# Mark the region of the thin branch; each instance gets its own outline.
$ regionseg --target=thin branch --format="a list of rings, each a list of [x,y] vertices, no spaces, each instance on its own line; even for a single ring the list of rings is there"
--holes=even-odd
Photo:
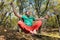
[[[48,7],[49,1],[50,0],[47,0],[46,8],[45,9],[41,14],[44,14],[46,11]]]

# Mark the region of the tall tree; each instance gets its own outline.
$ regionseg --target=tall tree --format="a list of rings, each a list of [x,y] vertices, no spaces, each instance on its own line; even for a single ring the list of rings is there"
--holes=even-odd
[[[23,8],[24,0],[17,0],[17,2],[19,9],[19,13],[22,14],[23,10]]]
[[[49,1],[49,0],[46,1],[46,5],[45,9],[41,12],[41,8],[43,4],[43,1],[45,0],[35,0],[35,8],[38,14],[37,14],[39,18],[40,16],[41,15],[43,16],[43,15],[46,11],[48,7]],[[40,14],[40,13],[41,13],[41,14]]]

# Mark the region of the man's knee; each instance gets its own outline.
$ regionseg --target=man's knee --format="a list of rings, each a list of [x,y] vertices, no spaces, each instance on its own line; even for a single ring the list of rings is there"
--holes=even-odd
[[[22,24],[24,22],[22,21],[18,21],[18,24]]]
[[[38,24],[42,25],[42,21],[37,21],[37,25]]]
[[[42,21],[40,21],[38,22],[42,24]]]

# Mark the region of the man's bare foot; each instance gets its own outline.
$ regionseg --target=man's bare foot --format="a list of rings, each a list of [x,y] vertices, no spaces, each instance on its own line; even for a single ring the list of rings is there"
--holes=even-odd
[[[37,34],[37,31],[35,30],[32,32],[35,34]]]
[[[36,30],[32,30],[34,31],[30,31],[31,34],[37,34]]]
[[[31,34],[34,34],[33,31],[30,31]]]

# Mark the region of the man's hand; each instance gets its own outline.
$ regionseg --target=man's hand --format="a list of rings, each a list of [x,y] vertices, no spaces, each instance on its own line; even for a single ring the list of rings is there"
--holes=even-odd
[[[50,17],[47,15],[46,14],[45,19],[48,19]]]
[[[13,2],[12,2],[9,4],[13,7],[14,7]]]
[[[15,10],[14,6],[12,1],[10,4],[12,7],[12,9],[16,17],[17,16],[19,18],[23,17],[22,16],[17,14],[16,9]]]

